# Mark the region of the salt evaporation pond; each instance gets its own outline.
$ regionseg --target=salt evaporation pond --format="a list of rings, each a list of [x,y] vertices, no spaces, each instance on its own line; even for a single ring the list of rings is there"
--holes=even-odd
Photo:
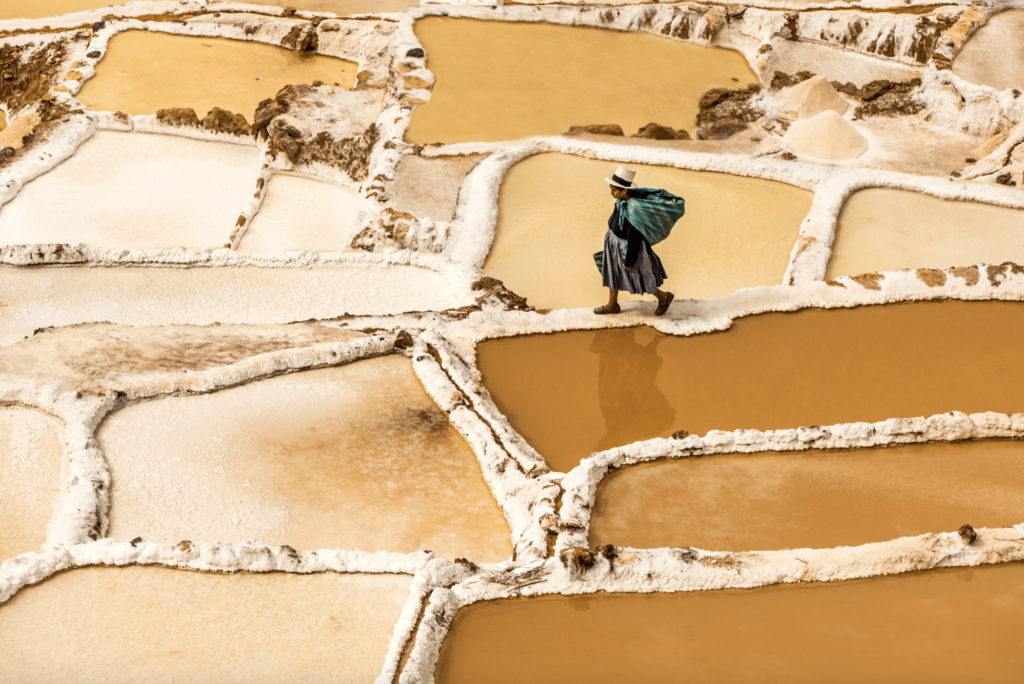
[[[195,268],[58,266],[25,268],[0,266],[0,287],[6,308],[0,320],[0,345],[11,344],[41,328],[97,322],[107,322],[129,325],[206,325],[214,323],[270,324],[333,318],[345,315],[383,315],[415,311],[440,311],[469,304],[455,297],[443,276],[431,270],[407,266],[378,267],[352,264],[338,267],[289,267],[279,268],[233,267]]]
[[[416,22],[414,29],[428,57],[428,67],[437,78],[428,105],[417,108],[406,136],[407,142],[421,144],[511,140],[533,135],[560,135],[574,125],[619,124],[628,135],[653,122],[679,129],[695,130],[700,95],[714,87],[742,87],[759,81],[740,52],[699,46],[656,36],[594,28],[429,17]]]
[[[247,0],[246,4],[264,5],[317,12],[332,13],[339,15],[350,15],[370,13],[399,12],[404,9],[419,6],[419,0]]]
[[[295,681],[308,682],[369,682],[379,675],[393,629],[408,595],[411,577],[402,575],[286,574],[209,574],[155,567],[99,568],[76,569],[21,591],[0,609],[0,682],[75,682],[116,684],[134,682],[216,684]]]
[[[1024,629],[1024,564],[1010,563],[966,569],[952,569],[844,582],[774,586],[756,589],[645,595],[604,594],[574,597],[557,596],[478,603],[459,610],[442,648],[436,674],[438,684],[535,682],[539,684],[574,681],[667,683],[694,682],[892,683],[915,682],[1019,682],[1019,657]],[[557,634],[558,656],[552,654],[552,636]]]
[[[0,522],[0,563],[9,558],[40,549],[46,541],[46,529],[59,503],[63,451],[60,436],[60,424],[54,419],[38,411],[14,406],[2,406],[0,410]]]
[[[827,271],[827,278],[907,268],[942,268],[980,264],[1001,264],[1007,261],[1024,262],[1024,211],[970,202],[948,201],[917,193],[884,188],[874,188],[857,192],[848,199],[840,214],[836,237]]]
[[[489,340],[478,346],[478,361],[485,385],[512,425],[557,471],[567,471],[590,453],[655,437],[667,437],[681,429],[701,436],[713,429],[777,429],[933,415],[950,411],[1011,413],[1024,410],[1019,387],[1024,378],[1024,348],[1018,341],[1024,330],[1024,307],[1017,303],[944,301],[827,310],[813,309],[792,313],[772,313],[736,319],[728,331],[687,337],[667,336],[648,328],[569,332]]]
[[[244,253],[271,253],[292,250],[341,251],[349,247],[357,221],[359,198],[353,191],[324,182],[278,174],[271,177],[259,211],[250,223],[237,249]]]
[[[318,80],[345,88],[353,87],[358,64],[344,60],[253,42],[217,38],[176,36],[147,31],[128,31],[115,35],[109,42],[107,52],[96,67],[96,75],[85,83],[76,98],[94,111],[120,111],[133,115],[148,115],[167,108],[192,108],[201,119],[216,106],[242,115],[251,123],[259,101],[274,97],[285,85],[310,84]]]
[[[1024,9],[1001,12],[992,17],[969,38],[954,60],[952,69],[953,73],[974,84],[993,87],[999,90],[1024,89],[1024,43],[1020,40],[1024,32]]]
[[[111,469],[113,481],[109,536],[120,539],[254,541],[304,550],[330,548],[409,552],[428,549],[443,557],[498,561],[511,556],[510,530],[483,479],[474,453],[425,393],[405,356],[387,356],[333,368],[288,375],[210,394],[145,402],[114,413],[101,426],[97,438]]]
[[[239,214],[254,191],[260,163],[259,150],[250,146],[200,141],[175,136],[99,131],[79,147],[76,153],[49,172],[26,184],[10,202],[0,207],[0,244],[87,244],[92,247],[162,249],[180,247],[195,249],[217,249],[227,244]]]
[[[851,546],[935,532],[956,530],[965,523],[988,528],[1015,525],[1024,520],[1024,492],[1018,484],[1024,479],[1024,445],[1017,441],[967,441],[845,451],[784,452],[749,455],[720,455],[628,467],[610,474],[599,487],[590,528],[591,547],[606,544],[636,548],[693,547],[719,551],[740,551]]]
[[[109,0],[6,0],[0,4],[0,20],[15,19],[34,19],[60,16],[66,14],[90,10],[105,8],[112,5],[124,5],[128,0],[113,1]]]
[[[615,163],[561,154],[540,154],[514,165],[506,175],[501,186],[497,232],[483,270],[538,308],[597,307],[608,300],[592,255],[603,249],[603,240],[615,202],[604,179],[614,171]],[[669,238],[655,247],[669,276],[664,287],[681,299],[725,296],[741,288],[781,284],[803,219],[810,209],[813,193],[783,183],[723,174],[635,164],[638,186],[664,188],[686,198],[686,212]],[[622,293],[622,301],[642,299]]]

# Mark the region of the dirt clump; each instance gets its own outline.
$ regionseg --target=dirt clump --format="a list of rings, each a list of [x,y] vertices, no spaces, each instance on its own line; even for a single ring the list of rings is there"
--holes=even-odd
[[[964,279],[967,286],[973,286],[979,282],[980,278],[980,274],[978,268],[974,266],[969,267],[958,267],[950,269],[950,273],[954,276]]]
[[[918,279],[920,280],[930,287],[939,287],[945,285],[947,278],[946,274],[943,270],[929,269],[918,269],[916,273]]]
[[[771,82],[769,86],[771,90],[777,90],[787,88],[798,84],[815,76],[815,74],[809,71],[803,71],[797,72],[794,76],[781,71],[775,71]]]
[[[193,108],[170,108],[168,109],[161,109],[156,112],[156,117],[159,122],[164,125],[178,127],[190,127],[199,128],[202,124]]]
[[[593,134],[615,136],[624,137],[623,129],[617,124],[589,124],[591,125],[571,126],[565,135]]]
[[[636,133],[629,137],[657,140],[690,140],[692,136],[685,130],[678,130],[655,123],[650,123],[643,127]]]
[[[682,429],[675,432],[671,435],[671,439],[680,440],[684,439],[692,435],[688,430]]]
[[[214,107],[202,121],[202,126],[207,130],[216,133],[220,133],[238,136],[246,136],[251,135],[252,131],[251,127],[242,114],[236,114],[218,107]]]
[[[509,291],[500,280],[490,277],[485,277],[475,281],[470,288],[475,292],[478,305],[483,307],[487,304],[495,305],[507,310],[533,311],[533,307],[528,305],[526,298]]]
[[[958,533],[963,542],[967,545],[971,545],[976,541],[978,536],[973,527],[969,524],[964,524],[958,529]]]
[[[854,276],[850,279],[867,289],[874,290],[881,290],[880,282],[884,279],[884,275],[877,273],[867,273],[865,274],[861,274]]]
[[[18,46],[6,45],[0,47],[0,104],[6,104],[9,112],[14,113],[43,98],[57,81],[67,55],[67,47],[64,42],[56,41],[40,46],[33,43]]]
[[[755,100],[762,88],[757,84],[751,84],[744,89],[732,89],[717,88],[707,91],[700,99],[697,121],[698,128],[697,140],[720,140],[728,138],[764,116],[764,110]]]
[[[560,560],[563,566],[570,571],[571,575],[578,576],[583,575],[596,563],[596,559],[593,553],[588,549],[580,547],[571,547],[562,551],[560,555]]]
[[[281,41],[281,46],[293,50],[315,52],[318,48],[318,36],[316,27],[311,25],[296,25],[291,30]]]
[[[854,114],[854,119],[860,119],[871,116],[883,116],[887,117],[906,116],[913,116],[924,110],[925,105],[919,94],[921,79],[913,79],[905,83],[893,83],[886,81],[874,81],[860,89],[860,97],[866,101],[856,108]]]

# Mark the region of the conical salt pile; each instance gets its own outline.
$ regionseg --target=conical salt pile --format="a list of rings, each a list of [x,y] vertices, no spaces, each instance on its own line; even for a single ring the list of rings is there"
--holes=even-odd
[[[780,95],[779,101],[783,111],[795,118],[803,119],[812,117],[822,112],[830,110],[842,115],[848,110],[849,105],[835,90],[829,81],[821,76],[816,76],[783,91]]]
[[[793,125],[784,138],[787,145],[797,154],[829,161],[853,160],[862,155],[868,149],[868,142],[853,126],[834,111],[828,110],[808,119],[800,121]]]

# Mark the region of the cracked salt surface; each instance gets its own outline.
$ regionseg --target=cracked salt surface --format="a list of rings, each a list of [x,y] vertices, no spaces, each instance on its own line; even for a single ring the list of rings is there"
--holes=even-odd
[[[113,476],[110,536],[119,539],[257,541],[300,549],[337,548],[407,552],[428,549],[445,558],[467,557],[494,562],[511,556],[510,532],[479,472],[474,454],[424,392],[406,357],[391,356],[271,379],[207,395],[145,402],[113,413],[103,423],[97,435]]]
[[[10,202],[0,207],[0,245],[24,245],[54,243],[87,244],[93,247],[159,249],[182,247],[193,249],[217,249],[227,242],[239,212],[252,193],[259,170],[259,152],[253,147],[147,134],[99,131],[81,145],[74,155],[49,172],[26,184]]]
[[[24,591],[3,607],[0,629],[0,682],[61,682],[70,679],[87,684],[148,681],[152,682],[243,683],[258,681],[368,682],[378,675],[392,631],[408,595],[412,577],[399,575],[349,575],[330,573],[301,576],[280,573],[223,575],[144,567],[110,568],[75,569]]]
[[[53,517],[60,497],[62,468],[62,445],[60,437],[60,425],[55,419],[40,412],[16,406],[0,406],[0,562],[18,555],[39,549],[46,542],[46,528]]]

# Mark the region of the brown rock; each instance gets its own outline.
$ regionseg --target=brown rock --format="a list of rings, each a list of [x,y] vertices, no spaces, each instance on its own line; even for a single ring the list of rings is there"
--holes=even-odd
[[[625,136],[621,126],[614,124],[591,124],[580,126],[571,126],[566,135],[575,135],[587,133],[594,134],[616,136]]]
[[[976,541],[978,536],[976,532],[970,524],[964,524],[959,528],[958,533],[962,540],[967,545],[971,545]]]
[[[859,94],[863,100],[871,100],[892,88],[892,84],[890,81],[882,79],[873,81],[862,87]]]
[[[596,561],[594,555],[590,550],[579,547],[571,547],[563,551],[560,555],[560,559],[564,567],[568,569],[575,575],[581,575],[594,565]]]
[[[697,140],[724,140],[747,128],[746,123],[734,122],[723,122],[712,124],[708,126],[699,128],[696,133]]]
[[[239,136],[247,136],[252,134],[251,127],[243,115],[234,113],[217,107],[214,107],[201,122],[205,129],[213,132]]]
[[[699,102],[699,109],[706,109],[711,107],[728,97],[730,93],[730,90],[726,88],[714,88],[704,93]]]
[[[685,130],[678,130],[655,123],[650,123],[642,128],[635,134],[630,137],[658,140],[690,140],[692,136]]]
[[[808,71],[801,71],[794,75],[790,75],[784,72],[779,71],[775,71],[770,86],[773,90],[790,87],[798,84],[813,77],[815,74]]]
[[[169,109],[161,109],[157,111],[156,117],[161,124],[179,127],[189,126],[199,128],[201,123],[195,111],[191,108],[173,108]]]

